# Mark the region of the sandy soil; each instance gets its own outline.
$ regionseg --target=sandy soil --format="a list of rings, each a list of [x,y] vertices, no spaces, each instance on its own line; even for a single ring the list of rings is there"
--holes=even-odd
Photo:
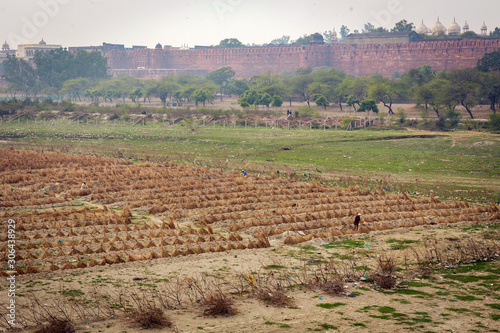
[[[165,311],[180,332],[305,332],[309,331],[340,332],[401,332],[409,330],[420,332],[430,331],[437,332],[452,331],[456,332],[487,331],[498,326],[489,313],[499,314],[498,310],[487,308],[484,304],[498,303],[498,294],[478,295],[477,300],[467,301],[458,300],[453,296],[467,291],[469,284],[451,284],[441,276],[437,276],[437,281],[431,286],[413,289],[436,295],[436,287],[447,295],[426,298],[418,295],[391,294],[381,293],[375,285],[361,281],[345,283],[348,293],[358,292],[357,297],[331,296],[319,290],[295,289],[288,294],[296,305],[290,308],[277,308],[268,306],[254,297],[242,296],[233,298],[239,313],[232,317],[202,317],[203,307],[196,303]],[[341,237],[334,239],[315,239],[309,242],[291,246],[283,245],[283,234],[271,238],[271,248],[246,250],[234,250],[221,253],[211,253],[107,266],[20,276],[18,280],[18,293],[24,293],[33,288],[33,281],[37,281],[39,290],[54,291],[65,289],[82,291],[87,294],[92,286],[97,286],[108,291],[138,285],[137,278],[163,279],[175,276],[181,279],[219,273],[226,274],[252,274],[271,264],[289,267],[301,263],[300,259],[315,258],[334,258],[336,254],[353,254],[357,264],[376,268],[379,256],[393,256],[401,264],[408,251],[395,249],[389,239],[421,241],[430,237],[439,241],[449,242],[469,236],[482,236],[483,229],[463,231],[473,223],[459,223],[453,225],[425,226],[368,233]],[[97,322],[78,323],[78,332],[92,332],[127,333],[143,331],[129,318],[124,316]],[[376,307],[393,307],[398,314],[406,314],[410,319],[403,323],[390,319],[376,318],[383,315]],[[327,249],[320,245],[345,239],[364,241],[365,246],[350,248],[335,247]],[[421,281],[418,276],[407,270],[397,274],[402,281]],[[470,313],[452,312],[449,308],[470,309],[482,313],[481,317]],[[330,309],[318,307],[322,303],[343,303],[338,307]],[[3,305],[7,298],[3,291],[1,297]],[[171,332],[171,329],[163,329],[156,332]]]

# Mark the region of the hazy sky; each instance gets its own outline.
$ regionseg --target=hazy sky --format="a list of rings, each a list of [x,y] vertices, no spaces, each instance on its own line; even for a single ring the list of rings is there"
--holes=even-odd
[[[112,0],[0,0],[0,39],[7,41],[13,50],[19,44],[39,42],[42,38],[49,44],[59,44],[64,47],[100,45],[104,42],[153,47],[158,43],[175,46],[216,45],[224,38],[236,38],[245,44],[262,44],[284,35],[290,36],[292,40],[308,34],[334,29],[339,33],[341,25],[345,25],[352,31],[356,29],[361,30],[366,22],[391,29],[395,22],[405,19],[418,26],[422,19],[429,28],[439,19],[446,27],[454,20],[461,26],[467,21],[471,29],[478,33],[484,20],[489,31],[500,26],[500,0],[352,0],[348,1],[326,0]]]

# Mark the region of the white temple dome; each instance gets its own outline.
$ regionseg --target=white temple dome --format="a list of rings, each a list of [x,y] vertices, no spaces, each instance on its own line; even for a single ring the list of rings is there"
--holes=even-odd
[[[430,32],[430,31],[424,23],[422,19],[422,23],[416,28],[416,32],[419,34],[429,34]]]
[[[454,20],[448,27],[448,34],[451,35],[459,35],[461,33],[461,29],[459,25],[456,23],[455,18]]]
[[[439,17],[437,21],[433,26],[432,29],[432,33],[436,35],[443,33],[446,33],[446,29],[443,24],[439,21]]]

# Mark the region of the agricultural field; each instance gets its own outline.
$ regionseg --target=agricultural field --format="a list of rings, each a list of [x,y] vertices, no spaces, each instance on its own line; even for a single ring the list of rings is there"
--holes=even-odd
[[[400,131],[378,132],[374,131],[294,130],[260,127],[200,126],[193,130],[160,122],[136,126],[111,122],[94,125],[58,121],[40,124],[2,123],[0,156],[1,276],[8,277],[9,235],[15,234],[16,304],[17,327],[24,331],[51,332],[48,323],[55,327],[73,326],[80,332],[134,332],[156,326],[167,332],[305,332],[309,331],[370,332],[435,332],[454,331],[495,332],[500,318],[499,223],[498,136],[485,133],[439,133]],[[1,284],[0,297],[2,304],[9,303],[8,285]],[[3,307],[0,329],[9,330],[7,312]],[[353,230],[352,222],[356,214],[363,214],[359,230]]]

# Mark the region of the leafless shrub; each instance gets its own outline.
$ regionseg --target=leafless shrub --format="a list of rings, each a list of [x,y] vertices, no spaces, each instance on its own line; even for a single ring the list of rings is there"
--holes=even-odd
[[[220,291],[218,291],[209,295],[202,303],[202,305],[207,308],[203,312],[203,316],[226,316],[226,317],[235,315],[237,312],[237,310],[232,299],[225,294]]]
[[[34,331],[34,333],[72,333],[76,332],[75,328],[72,322],[68,320],[60,319],[54,317],[50,320],[48,324],[47,324],[41,328]]]
[[[371,275],[371,278],[375,284],[379,287],[383,289],[390,289],[395,287],[397,283],[397,280],[394,274],[396,270],[396,264],[392,258],[388,258],[380,257],[378,263],[378,270]]]
[[[269,305],[276,307],[287,307],[295,305],[295,301],[293,299],[286,295],[285,290],[280,288],[272,288],[264,286],[258,290],[256,294],[259,299]]]
[[[450,239],[445,242],[434,239],[425,241],[423,247],[418,249],[413,247],[409,248],[414,255],[416,263],[419,268],[419,273],[424,276],[429,276],[432,272],[432,268],[443,267],[447,268],[480,260],[486,260],[496,258],[500,253],[500,247],[497,241],[491,239],[483,241],[469,237],[463,240],[453,240],[452,244]]]
[[[150,329],[175,328],[175,327],[171,319],[166,316],[163,310],[159,308],[151,307],[152,308],[144,309],[140,310],[133,313],[132,317],[135,323],[139,324],[141,328]]]

